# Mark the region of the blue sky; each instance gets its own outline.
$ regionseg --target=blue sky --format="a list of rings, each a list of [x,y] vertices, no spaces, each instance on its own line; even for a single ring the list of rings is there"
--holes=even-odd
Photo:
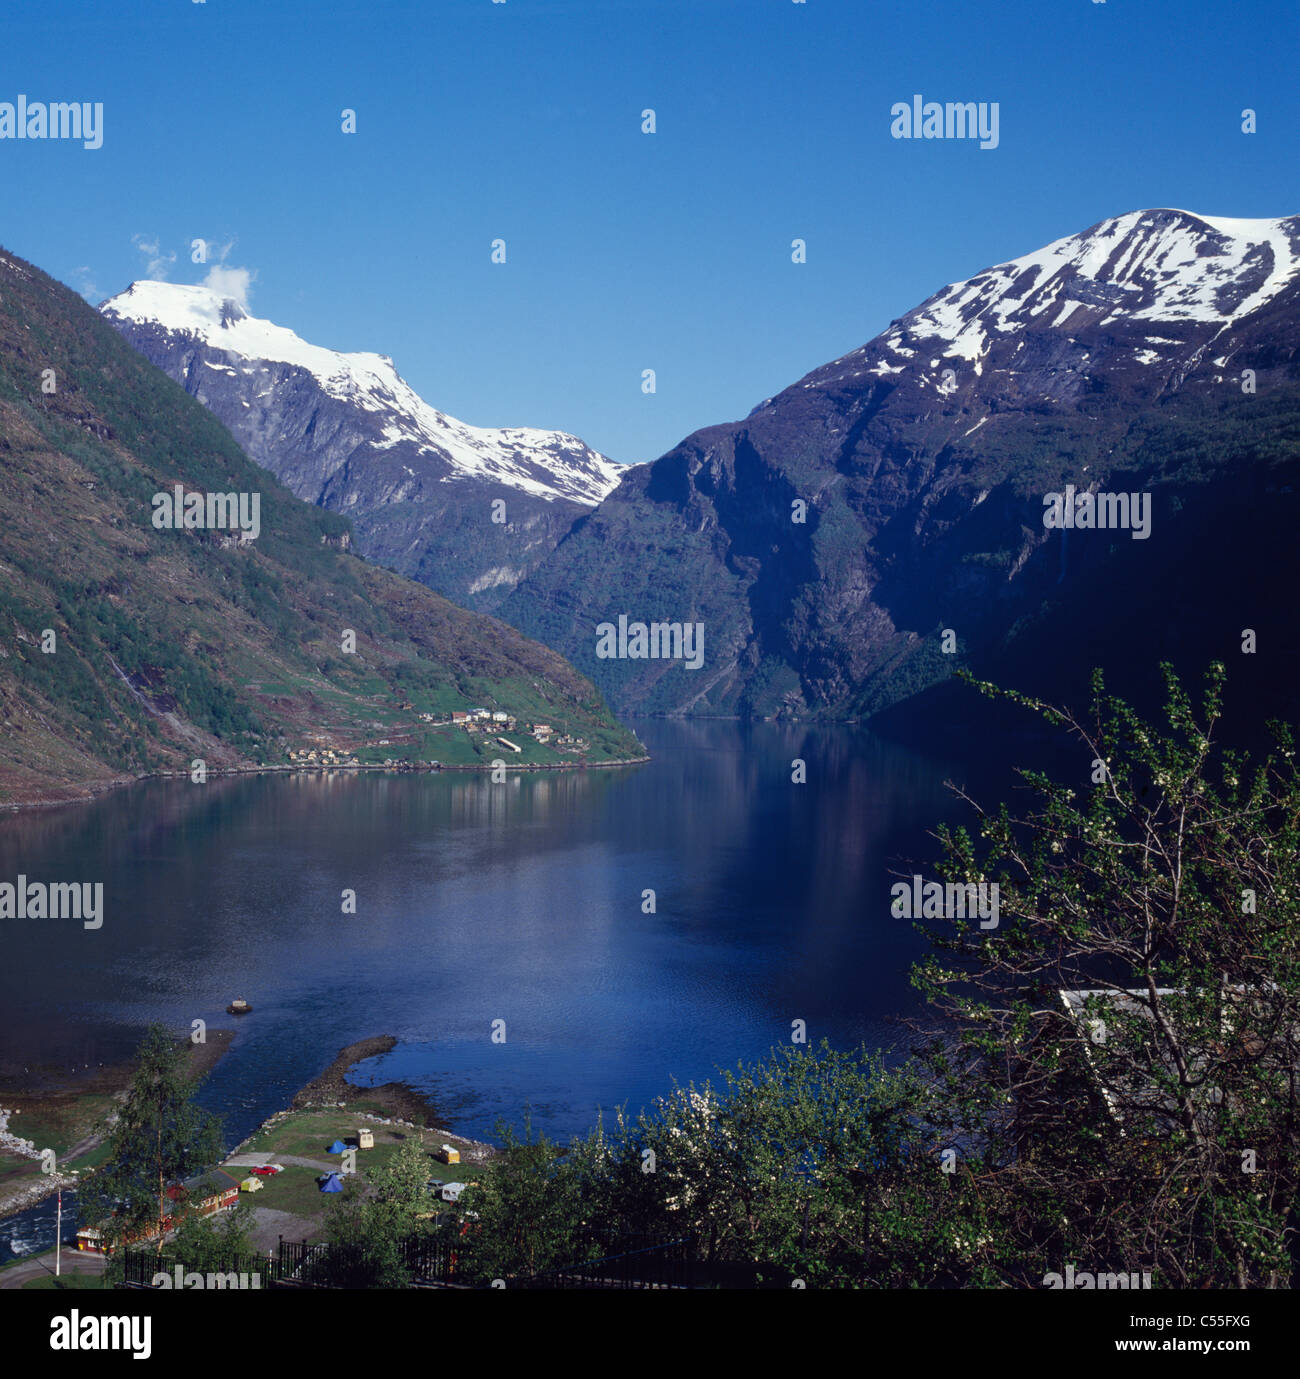
[[[331,348],[385,352],[428,401],[472,424],[559,426],[623,462],[654,458],[696,428],[734,419],[813,368],[856,347],[941,286],[1125,210],[1170,205],[1224,216],[1263,217],[1298,213],[1297,15],[1291,4],[1064,0],[882,4],[872,0],[376,0],[360,4],[318,0],[105,0],[8,10],[0,50],[0,99],[103,101],[104,147],[0,139],[0,242],[97,301],[148,273],[142,244],[157,243],[171,281],[199,281],[187,247],[196,236],[229,247],[225,264],[252,272],[250,309]],[[998,101],[1001,145],[891,139],[890,106],[917,93],[939,101]],[[1258,133],[1241,133],[1242,108],[1258,111]],[[357,110],[357,134],[339,132],[344,107]],[[491,240],[506,240],[507,263],[490,263]],[[791,263],[793,238],[806,239],[808,262]],[[656,110],[657,133],[640,132],[644,107]],[[656,370],[657,393],[641,392],[641,371]]]

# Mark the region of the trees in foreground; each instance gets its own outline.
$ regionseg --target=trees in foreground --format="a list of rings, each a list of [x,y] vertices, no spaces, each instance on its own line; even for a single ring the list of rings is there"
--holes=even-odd
[[[426,1229],[431,1199],[426,1189],[431,1163],[420,1139],[413,1137],[404,1141],[390,1160],[371,1169],[365,1184],[352,1174],[347,1177],[344,1192],[329,1205],[326,1221],[326,1237],[331,1248],[330,1277],[347,1286],[355,1288],[402,1288],[412,1281],[404,1246]]]
[[[1078,748],[1078,780],[1064,783],[1026,769],[1027,807],[973,808],[973,827],[938,830],[944,882],[998,888],[998,925],[936,909],[920,921],[931,948],[912,976],[931,1006],[926,1036],[890,1066],[871,1054],[785,1048],[763,1063],[724,1074],[721,1086],[679,1089],[633,1121],[621,1116],[562,1151],[542,1140],[509,1140],[493,1173],[463,1201],[477,1215],[481,1273],[507,1277],[636,1236],[695,1238],[703,1271],[722,1279],[858,1286],[1042,1286],[1049,1273],[1151,1274],[1154,1286],[1290,1287],[1295,1266],[1300,1182],[1300,789],[1289,731],[1275,728],[1275,750],[1257,765],[1218,745],[1223,669],[1214,665],[1196,705],[1167,667],[1164,725],[1153,728],[1094,679],[1091,711],[1082,717],[1008,692]]]
[[[998,1196],[998,1221],[984,1256],[997,1275],[1026,1281],[1069,1264],[1105,1272],[1151,1271],[1164,1286],[1290,1287],[1294,1271],[1300,1162],[1300,846],[1300,788],[1290,730],[1274,726],[1274,751],[1256,765],[1219,745],[1224,670],[1215,664],[1196,705],[1166,665],[1165,729],[1157,732],[1094,678],[1092,711],[1083,718],[1010,694],[1075,743],[1086,788],[1022,771],[1033,804],[1024,812],[976,810],[976,832],[941,831],[949,880],[987,879],[999,884],[1001,923],[995,931],[944,918],[928,923],[934,949],[915,977],[950,1036],[925,1051],[947,1132],[973,1148],[966,1170]]]

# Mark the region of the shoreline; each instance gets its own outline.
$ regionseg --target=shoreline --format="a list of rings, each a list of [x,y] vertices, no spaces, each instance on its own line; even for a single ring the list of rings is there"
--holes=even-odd
[[[21,1122],[16,1128],[7,1123],[10,1115],[74,1113],[78,1102],[88,1098],[109,1099],[120,1105],[129,1090],[135,1070],[134,1059],[71,1077],[38,1071],[27,1083],[13,1074],[0,1079],[0,1113],[4,1114],[0,1132],[7,1139],[0,1144],[12,1158],[39,1163],[39,1145],[36,1157],[17,1149],[16,1144],[33,1143],[23,1133]],[[58,1191],[77,1187],[80,1171],[72,1168],[29,1180],[0,1195],[0,1221],[35,1206]],[[222,1060],[233,1041],[235,1030],[208,1030],[207,1041],[201,1045],[189,1044],[189,1060],[186,1072],[191,1079],[204,1077]],[[98,1149],[113,1131],[117,1113],[111,1109],[87,1133],[79,1137],[61,1158],[73,1163]],[[24,1101],[24,1106],[10,1104]]]
[[[445,1134],[470,1147],[466,1156],[469,1162],[484,1162],[498,1152],[493,1145],[469,1138],[441,1123],[441,1113],[429,1096],[399,1080],[368,1087],[346,1082],[346,1074],[360,1062],[391,1050],[400,1042],[391,1035],[366,1037],[342,1048],[323,1071],[299,1089],[287,1106],[275,1112],[234,1146],[222,1152],[222,1165],[241,1152],[258,1136],[295,1113],[318,1109],[344,1109],[354,1101],[378,1103],[380,1110],[357,1110],[357,1118]],[[95,1071],[78,1086],[77,1079],[56,1081],[29,1091],[0,1090],[4,1102],[21,1099],[34,1103],[28,1110],[46,1109],[55,1104],[71,1104],[85,1096],[110,1096],[119,1101],[130,1087],[134,1061]],[[76,1189],[79,1174],[74,1170],[42,1176],[0,1197],[0,1221],[26,1211],[60,1190]],[[192,1047],[190,1077],[208,1074],[227,1052],[234,1037],[235,1030],[211,1030],[206,1044]],[[111,1122],[80,1140],[74,1157],[79,1158],[101,1145],[114,1126]],[[9,1129],[15,1139],[22,1137]]]
[[[208,780],[228,778],[242,775],[373,771],[397,774],[428,774],[490,772],[495,768],[490,764],[442,764],[435,766],[424,763],[401,765],[370,763],[325,765],[314,763],[306,765],[290,764],[255,765],[243,767],[208,767]],[[56,799],[35,799],[0,802],[0,814],[89,804],[118,789],[152,780],[188,779],[188,770],[156,772],[89,783],[83,787],[84,793]],[[548,763],[504,763],[504,769],[510,772],[596,770],[646,764],[653,759],[648,754],[635,758]]]
[[[495,1146],[471,1139],[441,1123],[441,1113],[431,1097],[402,1081],[392,1081],[369,1087],[348,1082],[345,1075],[360,1062],[390,1051],[400,1043],[393,1035],[383,1035],[364,1038],[344,1047],[324,1070],[296,1093],[287,1107],[275,1112],[226,1154],[224,1162],[244,1151],[246,1146],[264,1132],[295,1113],[323,1109],[346,1109],[356,1101],[378,1102],[385,1114],[358,1110],[357,1117],[451,1136],[472,1148],[471,1161],[481,1162],[497,1153]]]

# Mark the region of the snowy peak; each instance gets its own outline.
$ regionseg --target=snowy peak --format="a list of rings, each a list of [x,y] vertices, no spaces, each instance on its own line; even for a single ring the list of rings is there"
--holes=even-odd
[[[980,411],[970,389],[995,408],[1075,401],[1094,392],[1122,390],[1145,400],[1198,382],[1222,382],[1224,369],[1246,349],[1269,343],[1286,353],[1300,313],[1282,305],[1300,300],[1300,218],[1238,219],[1204,216],[1175,208],[1125,213],[943,288],[859,349],[814,371],[788,391],[846,387],[874,391],[872,407],[884,401],[881,385],[923,407],[932,406],[936,394],[960,409]],[[754,410],[766,411],[778,400],[772,397]]]
[[[1249,220],[1206,217],[1179,210],[1132,211],[947,287],[899,321],[886,342],[895,350],[902,334],[947,343],[946,355],[978,361],[998,337],[1029,327],[1072,328],[1124,320],[1226,327],[1261,308],[1294,280],[1300,268],[1300,219]]]
[[[368,388],[390,386],[398,378],[387,356],[368,353],[345,354],[309,344],[289,329],[250,316],[241,304],[200,285],[183,285],[149,280],[137,282],[99,306],[102,312],[161,327],[171,333],[188,335],[215,349],[252,360],[290,364],[307,369],[336,396],[341,396],[347,383]]]
[[[108,318],[133,323],[172,338],[192,341],[210,368],[237,373],[306,371],[323,393],[369,419],[369,448],[375,452],[403,445],[443,461],[442,482],[474,478],[506,485],[549,500],[564,499],[590,505],[600,502],[617,484],[624,468],[587,447],[580,439],[566,433],[532,428],[484,428],[467,425],[427,404],[401,377],[387,354],[339,352],[308,343],[287,328],[249,315],[241,303],[203,286],[141,280],[100,305]]]

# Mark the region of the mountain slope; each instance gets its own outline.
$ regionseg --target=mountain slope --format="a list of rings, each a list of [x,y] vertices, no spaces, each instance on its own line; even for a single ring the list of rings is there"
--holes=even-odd
[[[586,740],[590,760],[642,754],[633,736],[614,723],[595,689],[560,658],[505,626],[345,553],[351,536],[346,519],[302,503],[244,455],[213,416],[127,345],[105,320],[73,293],[14,255],[0,252],[0,803],[66,798],[146,771],[186,769],[195,757],[215,768],[286,761],[288,752],[333,746],[367,760],[406,757],[478,764],[495,754],[460,730],[435,732],[417,714],[479,705],[550,723]],[[179,483],[185,492],[241,494],[259,503],[260,531],[250,542],[228,529],[156,527],[156,494],[172,494]],[[518,760],[564,762],[577,758],[530,741]],[[342,645],[348,629],[356,633],[355,654]]]
[[[429,406],[401,379],[387,355],[339,353],[308,343],[286,328],[249,316],[242,306],[204,287],[141,280],[100,306],[129,342],[213,412],[252,458],[279,477],[298,497],[352,517],[360,552],[465,604],[489,610],[544,557],[577,518],[614,488],[623,469],[569,434],[532,428],[473,428]],[[503,501],[505,522],[492,520],[495,500]]]
[[[1289,646],[1277,573],[1259,559],[1291,563],[1300,347],[1300,219],[1240,222],[1156,209],[1124,215],[943,289],[861,348],[809,374],[738,422],[700,430],[653,464],[635,470],[501,606],[501,615],[570,656],[623,710],[855,716],[876,712],[940,681],[960,662],[1046,684],[1077,648],[1052,620],[1054,610],[1105,611],[1104,651],[1136,658],[1158,641],[1192,654],[1239,649],[1240,629],[1268,619]],[[703,622],[707,652],[699,671],[665,660],[599,660],[595,628],[622,613],[630,619]],[[1044,496],[1070,485],[1081,491],[1151,493],[1151,533],[1045,529]],[[1195,576],[1204,606],[1180,610],[1180,590]],[[955,632],[958,654],[943,653],[943,629]],[[1244,371],[1253,370],[1255,392],[1243,392]]]

